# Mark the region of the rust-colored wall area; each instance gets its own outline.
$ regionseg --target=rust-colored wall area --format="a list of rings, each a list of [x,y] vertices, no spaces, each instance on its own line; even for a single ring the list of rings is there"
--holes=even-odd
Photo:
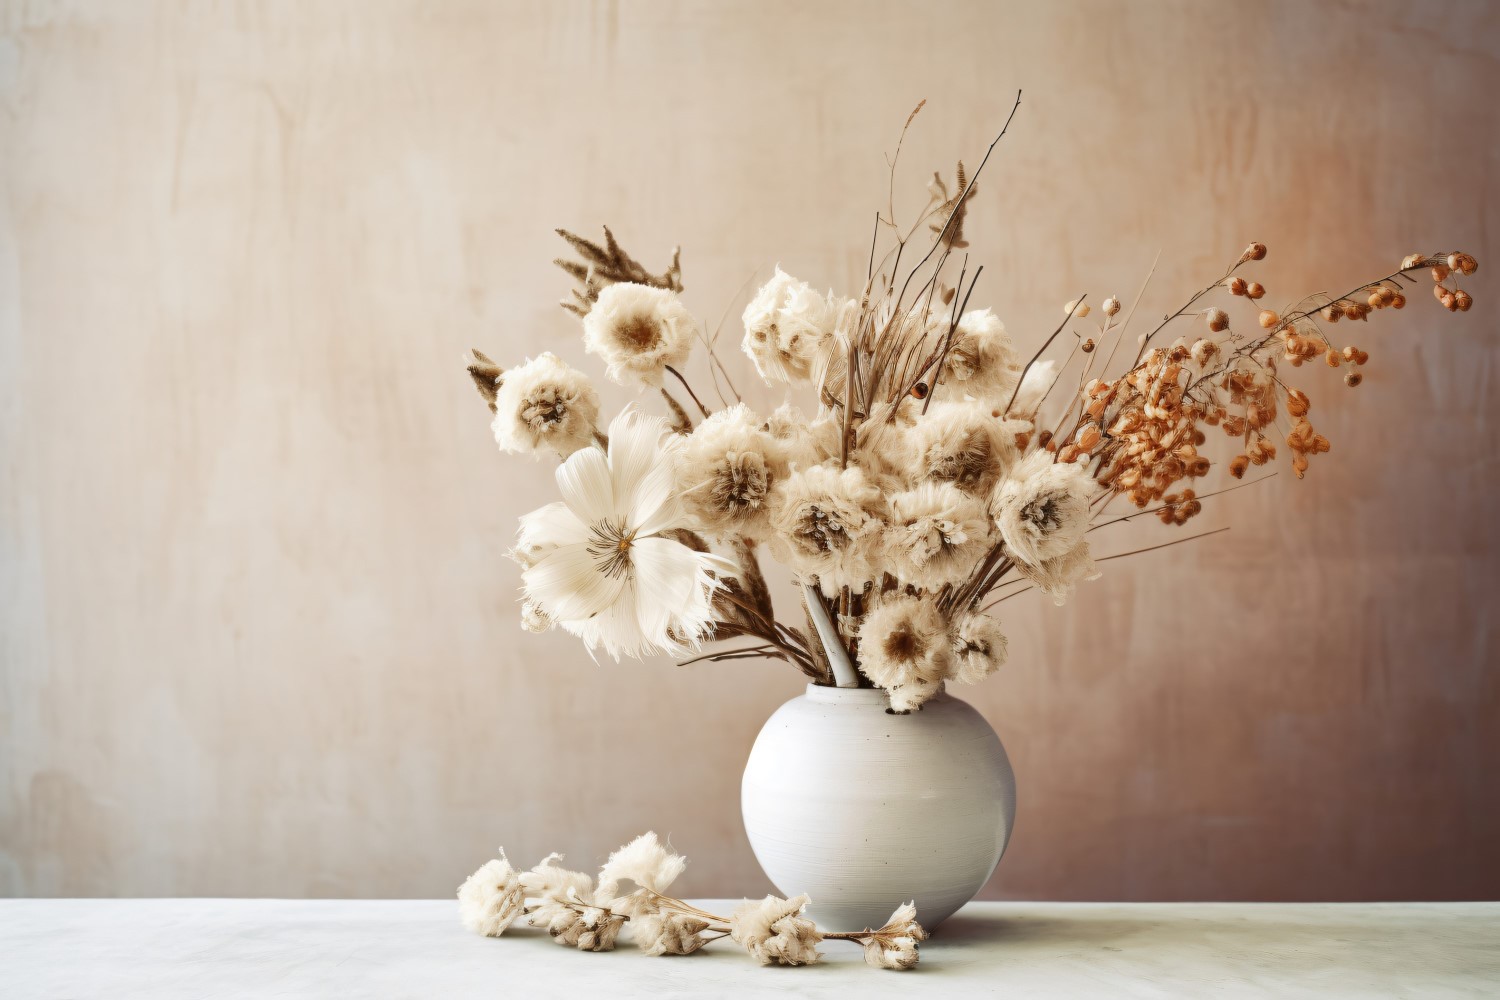
[[[651,265],[682,243],[687,303],[711,325],[727,310],[731,342],[746,282],[777,264],[817,285],[849,290],[864,277],[873,213],[887,204],[887,153],[914,103],[928,99],[902,156],[897,199],[918,200],[930,170],[978,160],[1022,87],[1022,110],[987,168],[967,224],[973,261],[986,266],[974,303],[993,306],[1024,345],[1036,346],[1076,295],[1132,297],[1161,251],[1139,317],[1170,312],[1254,239],[1272,247],[1256,273],[1276,305],[1388,273],[1413,249],[1467,249],[1480,259],[1473,312],[1449,317],[1419,287],[1407,309],[1339,330],[1373,355],[1357,391],[1323,368],[1306,372],[1318,426],[1334,443],[1304,482],[1281,476],[1217,500],[1186,530],[1135,522],[1100,534],[1100,555],[1233,523],[1229,534],[1117,562],[1063,610],[1027,594],[1003,605],[1012,659],[1001,675],[967,694],[1007,741],[1021,784],[1017,832],[988,895],[1056,899],[1426,899],[1500,896],[1500,675],[1495,637],[1499,428],[1495,318],[1500,307],[1500,9],[1484,3],[351,3],[4,3],[0,17],[0,894],[443,896],[502,842],[518,862],[558,849],[583,868],[638,831],[656,828],[690,856],[685,894],[753,895],[767,889],[740,828],[737,783],[755,731],[801,681],[782,663],[594,663],[565,635],[527,635],[516,625],[518,570],[503,558],[518,515],[554,498],[549,465],[499,456],[461,358],[474,345],[507,363],[546,348],[586,366],[551,228],[610,226]]]

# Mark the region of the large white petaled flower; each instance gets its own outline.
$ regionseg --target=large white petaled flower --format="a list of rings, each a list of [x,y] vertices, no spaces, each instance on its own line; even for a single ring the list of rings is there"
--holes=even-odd
[[[605,287],[583,321],[585,349],[605,360],[609,377],[620,384],[636,382],[653,387],[660,385],[666,366],[678,367],[686,360],[698,329],[696,320],[672,291],[644,285],[620,282]]]
[[[1013,344],[1000,320],[988,309],[967,312],[960,318],[953,341],[944,360],[941,382],[958,391],[990,403],[1005,404],[1016,387],[1019,379],[1018,358]]]
[[[932,591],[969,573],[988,548],[992,524],[983,503],[949,483],[924,482],[911,490],[890,497],[890,524],[885,528],[881,551],[889,561],[891,571],[904,582]]]
[[[1097,486],[1082,466],[1075,463],[1057,463],[1050,452],[1039,450],[1027,457],[1001,485],[997,495],[997,521],[1008,550],[1017,560],[1034,566],[1069,553],[1082,543],[1091,519],[1090,499]]]
[[[953,664],[953,651],[947,623],[933,600],[896,593],[881,599],[865,615],[859,626],[860,650],[860,669],[877,685],[887,691],[893,709],[904,712],[918,707],[938,693]]]
[[[1009,409],[1009,413],[1021,417],[1030,418],[1034,417],[1045,396],[1057,379],[1058,371],[1056,360],[1048,359],[1034,362],[1026,369]]]
[[[567,365],[550,353],[544,353],[522,365],[504,372],[500,379],[495,401],[496,413],[491,427],[497,442],[507,452],[533,453],[545,446],[554,449],[563,459],[593,442],[600,401],[587,376]]]
[[[747,902],[734,911],[729,920],[731,937],[745,948],[762,965],[778,964],[796,966],[814,964],[822,957],[817,948],[823,937],[812,921],[800,915],[811,899],[805,893],[787,900],[770,895],[763,900]]]
[[[844,471],[822,465],[794,472],[778,485],[773,495],[771,548],[774,556],[805,577],[816,577],[825,595],[831,596],[845,585],[858,589],[874,575],[870,551],[881,530],[884,506],[879,489],[871,485],[863,470],[852,466]]]
[[[1019,457],[1015,436],[1030,429],[1030,425],[1022,421],[998,419],[989,405],[976,401],[941,401],[933,404],[917,422],[912,434],[917,477],[940,482],[950,482],[964,492],[977,497],[986,497]]]
[[[584,641],[590,651],[600,645],[615,658],[665,651],[677,654],[693,648],[712,626],[711,597],[718,584],[714,574],[733,573],[734,564],[720,557],[697,551],[663,534],[681,526],[681,512],[674,494],[673,457],[664,441],[665,422],[628,411],[611,422],[608,452],[596,447],[581,449],[560,465],[555,476],[564,499],[522,516],[516,551],[531,563],[522,574],[526,597],[544,614]]]
[[[959,683],[968,684],[977,683],[996,671],[1007,660],[1008,642],[997,620],[986,614],[976,612],[968,615],[958,622],[953,633],[953,645],[956,661],[952,679]]]
[[[712,414],[680,442],[677,470],[677,492],[695,528],[720,538],[742,536],[757,539],[765,537],[768,525],[771,492],[776,482],[786,474],[785,447],[766,431],[758,417],[744,403]]]
[[[773,277],[760,289],[745,309],[742,318],[746,330],[742,346],[765,382],[800,382],[810,378],[818,356],[837,325],[844,303],[820,293],[782,271],[778,266]]]
[[[1102,575],[1091,555],[1088,542],[1082,540],[1070,551],[1037,564],[1018,562],[1017,567],[1037,588],[1052,598],[1056,605],[1062,606],[1073,593],[1080,582],[1097,579]]]
[[[524,905],[524,893],[517,872],[511,867],[502,849],[499,857],[488,862],[466,880],[458,890],[461,920],[465,927],[483,936],[499,937],[521,913]]]

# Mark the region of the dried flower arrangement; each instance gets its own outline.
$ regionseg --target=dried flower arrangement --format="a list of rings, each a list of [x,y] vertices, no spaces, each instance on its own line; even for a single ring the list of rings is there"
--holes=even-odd
[[[1311,397],[1287,381],[1289,370],[1320,359],[1354,388],[1370,355],[1357,346],[1335,347],[1333,327],[1405,305],[1408,288],[1427,270],[1437,299],[1448,311],[1467,311],[1473,298],[1458,285],[1478,267],[1466,252],[1411,254],[1392,273],[1337,296],[1314,294],[1278,311],[1260,306],[1268,291],[1238,273],[1268,253],[1252,242],[1225,271],[1152,328],[1126,341],[1135,307],[1107,297],[1094,320],[1084,298],[1066,304],[1064,320],[1025,361],[991,310],[968,308],[983,267],[969,268],[964,225],[978,177],[1020,106],[1016,105],[975,172],[959,165],[953,186],[934,174],[927,206],[910,226],[898,228],[893,209],[877,214],[865,285],[850,297],[824,294],[778,269],[743,310],[743,349],[765,383],[810,391],[810,407],[757,414],[741,401],[728,368],[685,304],[678,251],[664,273],[652,273],[622,249],[606,227],[602,245],[560,230],[580,259],[556,261],[579,283],[564,307],[582,318],[584,348],[604,361],[610,379],[660,395],[665,418],[630,409],[599,429],[599,397],[588,378],[548,353],[506,371],[476,351],[468,370],[492,411],[495,439],[506,452],[557,453],[560,500],[522,517],[513,557],[523,569],[523,626],[538,631],[558,626],[616,657],[665,653],[721,661],[770,656],[790,662],[818,684],[881,687],[898,713],[917,709],[947,682],[975,683],[1002,666],[1008,645],[994,606],[1023,590],[1038,589],[1062,605],[1080,582],[1100,576],[1091,532],[1152,512],[1168,525],[1184,525],[1212,495],[1194,487],[1213,467],[1205,445],[1217,431],[1234,444],[1227,468],[1236,479],[1276,458],[1280,439],[1298,479],[1331,444],[1310,422]],[[758,561],[763,550],[790,569],[803,591],[797,622],[779,620]],[[711,409],[681,371],[696,346],[724,405]],[[701,644],[736,638],[751,644],[699,653]],[[1108,517],[1120,499],[1136,510]],[[1060,342],[1069,349],[1060,359],[1046,356]],[[1230,313],[1243,299],[1249,322]]]
[[[558,943],[584,951],[613,951],[622,928],[628,925],[637,945],[648,955],[687,955],[727,936],[763,965],[803,966],[817,963],[822,957],[817,945],[826,940],[846,940],[862,946],[866,963],[880,969],[907,970],[918,964],[918,942],[927,938],[911,902],[898,907],[883,927],[855,932],[823,933],[802,913],[810,900],[805,894],[787,900],[771,895],[760,901],[747,901],[728,917],[716,916],[666,893],[685,867],[687,861],[649,831],[615,851],[601,868],[597,882],[587,874],[561,868],[561,856],[553,853],[527,872],[514,871],[503,852],[469,877],[458,889],[461,921],[469,929],[484,936],[499,937],[523,914],[532,926],[545,929]]]

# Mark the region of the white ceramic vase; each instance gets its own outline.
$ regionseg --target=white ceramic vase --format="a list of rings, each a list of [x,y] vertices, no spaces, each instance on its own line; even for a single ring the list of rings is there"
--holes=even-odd
[[[886,694],[879,689],[808,686],[806,693],[782,705],[765,724],[752,749],[742,782],[742,813],[750,843],[765,873],[784,895],[810,894],[810,915],[826,930],[857,930],[881,926],[898,904],[915,899],[920,922],[930,930],[976,895],[996,868],[1013,828],[1016,780],[1006,753],[992,726],[968,704],[943,692],[909,715],[890,714]]]

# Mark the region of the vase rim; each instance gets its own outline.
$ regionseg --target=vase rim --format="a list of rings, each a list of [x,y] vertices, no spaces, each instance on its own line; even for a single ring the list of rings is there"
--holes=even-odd
[[[806,696],[809,700],[826,703],[857,704],[889,704],[886,692],[879,688],[847,688],[809,683],[806,689]]]

